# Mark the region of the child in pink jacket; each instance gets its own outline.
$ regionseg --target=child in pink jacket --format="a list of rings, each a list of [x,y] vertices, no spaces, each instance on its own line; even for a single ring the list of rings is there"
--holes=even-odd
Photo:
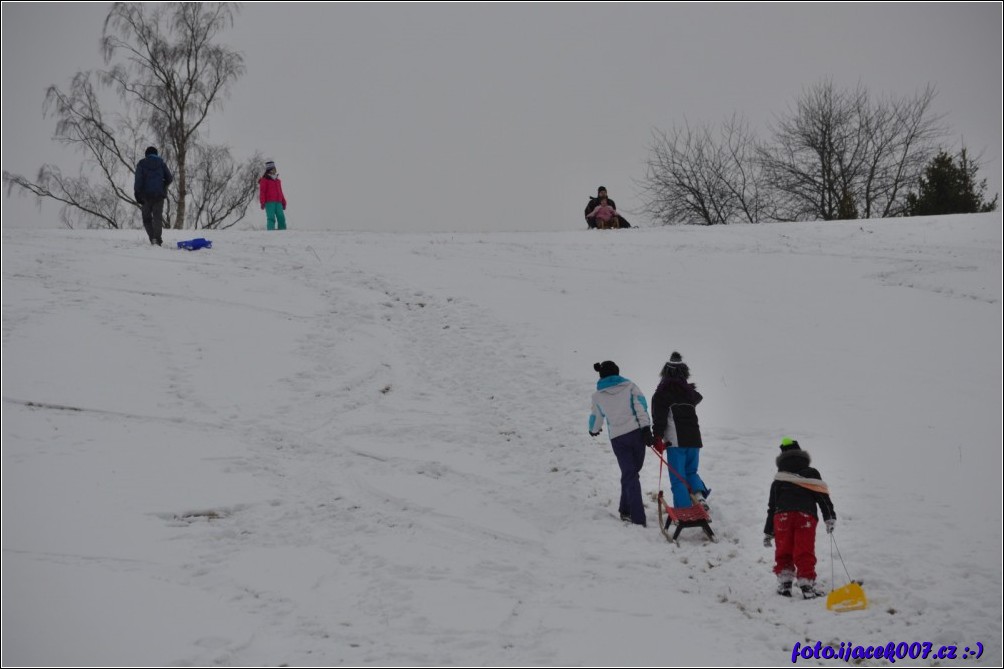
[[[259,182],[260,199],[261,207],[266,213],[267,230],[286,230],[286,223],[284,212],[287,203],[282,190],[281,181],[278,176],[274,161],[268,161],[265,166],[266,170]],[[275,227],[278,222],[278,228]]]
[[[609,202],[604,193],[599,200],[598,204],[591,212],[587,214],[587,218],[595,218],[596,227],[600,229],[619,228],[618,213],[616,210]]]

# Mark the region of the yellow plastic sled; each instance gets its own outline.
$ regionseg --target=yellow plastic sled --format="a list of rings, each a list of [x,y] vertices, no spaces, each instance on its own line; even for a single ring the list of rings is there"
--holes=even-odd
[[[827,609],[832,610],[839,613],[867,609],[867,599],[859,581],[852,581],[844,586],[831,591],[827,598]]]

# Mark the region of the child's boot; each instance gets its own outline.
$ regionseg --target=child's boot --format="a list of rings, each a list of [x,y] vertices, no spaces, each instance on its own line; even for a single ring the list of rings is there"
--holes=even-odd
[[[804,579],[799,579],[798,584],[803,596],[803,599],[814,599],[825,595],[826,593],[820,589],[819,589],[814,580]]]
[[[778,575],[777,593],[785,597],[792,597],[792,579],[791,575],[785,574]]]

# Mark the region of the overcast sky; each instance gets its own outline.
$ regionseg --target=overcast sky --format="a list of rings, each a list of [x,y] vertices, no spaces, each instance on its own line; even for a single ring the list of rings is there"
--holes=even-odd
[[[950,142],[984,152],[982,173],[993,192],[1001,191],[1002,97],[1002,9],[997,2],[980,4],[402,4],[246,4],[223,41],[243,53],[248,70],[208,129],[212,141],[229,143],[238,157],[260,151],[277,163],[289,205],[287,215],[290,228],[345,230],[556,230],[584,228],[581,211],[599,184],[606,185],[622,211],[641,207],[636,181],[643,177],[652,131],[683,123],[716,123],[738,111],[763,135],[772,116],[785,111],[804,88],[829,78],[840,88],[862,84],[875,95],[909,96],[931,84],[939,91],[934,106],[953,130]],[[31,175],[46,161],[75,172],[75,156],[52,142],[54,120],[41,117],[44,90],[52,83],[65,88],[76,71],[104,67],[97,47],[109,4],[3,4],[3,170]],[[39,212],[26,198],[3,198],[3,226],[55,224],[58,210],[50,203]]]

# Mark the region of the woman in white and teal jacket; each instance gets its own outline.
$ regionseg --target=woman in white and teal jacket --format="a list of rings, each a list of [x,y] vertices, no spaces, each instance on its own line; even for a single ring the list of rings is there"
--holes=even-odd
[[[653,444],[650,419],[646,399],[637,386],[629,380],[619,375],[619,369],[613,361],[594,364],[594,370],[600,374],[596,392],[592,395],[592,410],[589,420],[589,431],[592,436],[599,436],[605,419],[613,449],[621,470],[621,492],[619,511],[622,520],[645,526],[646,516],[639,477],[644,461],[646,447]]]

